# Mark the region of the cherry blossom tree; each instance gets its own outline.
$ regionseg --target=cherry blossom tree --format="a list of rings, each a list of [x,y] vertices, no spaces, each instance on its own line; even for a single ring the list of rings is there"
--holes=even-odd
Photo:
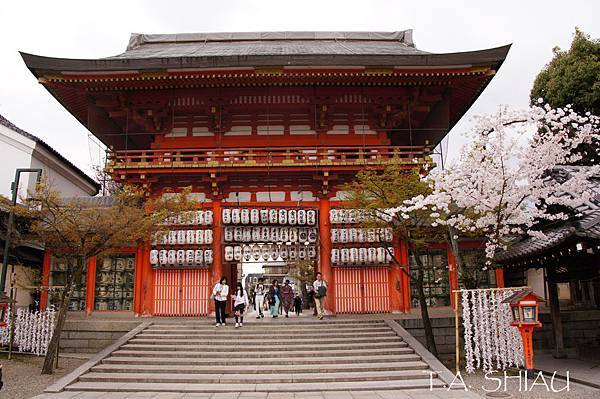
[[[445,225],[460,232],[477,233],[486,237],[486,255],[489,265],[497,251],[506,249],[511,238],[524,234],[544,236],[536,226],[538,222],[565,219],[568,214],[556,210],[557,206],[570,207],[590,197],[589,177],[599,173],[600,164],[574,171],[568,180],[550,179],[548,172],[558,165],[573,164],[582,156],[573,150],[583,144],[597,143],[600,136],[600,118],[590,114],[580,115],[570,107],[553,109],[539,100],[538,104],[526,110],[514,111],[502,106],[495,114],[477,117],[473,129],[466,135],[469,142],[461,151],[459,159],[444,170],[433,171],[427,178],[431,185],[431,194],[416,196],[392,211],[408,215],[417,210],[429,210],[434,225]]]

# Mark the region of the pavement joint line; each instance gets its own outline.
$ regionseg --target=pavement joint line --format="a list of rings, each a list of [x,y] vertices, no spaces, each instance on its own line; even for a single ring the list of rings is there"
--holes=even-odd
[[[91,368],[99,364],[104,359],[111,355],[111,353],[117,350],[135,336],[153,324],[153,321],[147,321],[142,323],[127,333],[110,345],[98,353],[83,364],[51,385],[46,388],[43,392],[50,393],[55,393],[62,392],[65,387],[77,381],[80,376],[91,370]]]
[[[441,379],[446,385],[450,386],[455,377],[453,373],[437,358],[422,345],[417,339],[405,330],[399,323],[394,320],[384,320],[403,340],[405,342],[422,358],[422,360],[430,366],[432,371],[437,373],[437,378]]]

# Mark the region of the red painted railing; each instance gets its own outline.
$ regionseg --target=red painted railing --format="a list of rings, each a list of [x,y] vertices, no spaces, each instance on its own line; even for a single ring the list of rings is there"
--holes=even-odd
[[[173,149],[147,150],[127,150],[115,151],[109,155],[110,166],[113,170],[134,169],[170,168],[196,168],[269,166],[270,167],[332,165],[359,165],[380,164],[390,160],[395,159],[403,163],[423,162],[430,153],[430,148],[423,146],[366,146],[364,147],[299,147],[285,148],[279,147],[251,148]]]

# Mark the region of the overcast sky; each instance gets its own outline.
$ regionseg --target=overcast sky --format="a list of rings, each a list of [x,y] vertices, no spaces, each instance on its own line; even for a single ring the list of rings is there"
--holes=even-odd
[[[96,58],[114,55],[124,51],[131,32],[146,33],[299,30],[329,30],[388,31],[413,29],[416,46],[422,50],[441,53],[483,49],[513,43],[513,47],[499,73],[463,119],[450,133],[450,153],[455,155],[461,143],[461,132],[467,128],[469,116],[493,111],[500,103],[525,108],[533,80],[541,68],[551,59],[553,46],[568,48],[576,25],[594,37],[600,37],[600,1],[435,1],[333,0],[269,1],[250,0],[228,1],[134,1],[130,0],[74,1],[3,1],[0,6],[0,113],[19,127],[41,138],[86,172],[99,162],[100,148],[89,139],[87,130],[38,84],[20,58],[18,51],[48,56],[74,58]]]

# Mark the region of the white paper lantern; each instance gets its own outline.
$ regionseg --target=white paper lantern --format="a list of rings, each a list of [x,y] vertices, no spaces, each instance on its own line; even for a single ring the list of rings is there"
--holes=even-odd
[[[212,230],[205,230],[204,233],[204,243],[208,245],[212,244],[213,240],[213,234]]]
[[[213,262],[213,251],[210,249],[208,249],[204,251],[204,261],[206,265],[211,265]]]
[[[270,244],[269,249],[270,247],[270,256],[273,261],[276,261],[279,257],[280,254],[279,247],[277,244]]]
[[[252,241],[255,242],[260,242],[261,240],[261,228],[257,226],[251,228],[252,230]]]
[[[299,242],[298,241],[298,229],[294,227],[290,228],[289,229],[289,241],[293,243]]]
[[[342,264],[348,264],[350,259],[349,258],[350,252],[348,248],[342,248],[340,251],[340,259]]]
[[[393,251],[393,249],[392,247],[388,247],[388,250],[386,250],[385,263],[388,264],[392,263],[393,261],[392,255]]]
[[[173,245],[177,244],[177,231],[169,231],[168,234],[168,243],[169,245]]]
[[[359,249],[359,254],[358,263],[363,265],[367,263],[368,259],[368,252],[367,248],[362,247],[360,248]]]
[[[271,227],[270,230],[270,241],[274,242],[278,242],[279,240],[279,228],[277,227]]]
[[[240,210],[239,208],[233,208],[231,211],[231,223],[234,224],[239,224],[241,223],[241,219]]]
[[[310,243],[314,243],[317,241],[318,233],[317,234],[317,229],[313,228],[309,228],[311,229],[308,229],[308,242]]]
[[[306,223],[306,211],[302,209],[297,211],[297,224],[300,225],[305,225]]]
[[[197,249],[199,250],[195,250],[194,257],[194,262],[196,265],[200,265],[203,264],[204,258],[203,254],[204,252],[205,251],[201,250]]]
[[[308,241],[308,229],[306,228],[299,228],[298,231],[298,241],[302,243],[304,243]]]
[[[339,249],[335,248],[334,247],[331,251],[331,260],[332,264],[337,265],[340,263],[340,253]]]
[[[308,210],[307,213],[307,225],[311,225],[312,226],[316,224],[316,211],[314,210]]]
[[[186,233],[186,244],[190,244],[190,245],[195,243],[195,237],[196,235],[194,230],[187,230]]]
[[[168,251],[166,250],[160,250],[159,253],[159,263],[162,265],[166,265],[168,262]]]
[[[297,211],[292,209],[288,211],[288,224],[291,225],[296,225],[297,223]]]
[[[297,249],[296,245],[291,245],[289,246],[288,255],[290,260],[296,260],[297,258]]]
[[[185,224],[185,216],[183,212],[180,212],[176,217],[176,224],[180,225]]]
[[[358,253],[358,248],[352,247],[354,248],[350,248],[349,255],[349,263],[352,264],[356,264],[358,261],[359,256]]]
[[[261,257],[261,250],[259,245],[253,245],[252,248],[252,254],[253,260],[258,261]]]
[[[309,245],[307,248],[307,254],[309,259],[316,259],[317,256],[316,247],[315,245]]]
[[[186,232],[183,230],[178,230],[177,233],[177,244],[182,245],[186,243]]]
[[[338,223],[339,211],[336,209],[331,209],[330,212],[330,222],[334,224],[336,224]]]
[[[263,227],[259,227],[260,233],[260,241],[265,242],[271,241],[270,240],[269,228],[264,226]]]
[[[368,249],[367,258],[367,262],[371,264],[372,264],[376,263],[377,259],[377,253],[376,248],[373,247],[369,247]]]
[[[259,224],[260,220],[259,210],[254,208],[249,210],[249,216],[251,225],[252,224]]]
[[[377,263],[382,264],[386,263],[385,262],[386,254],[386,249],[383,247],[378,247],[377,250]]]
[[[288,228],[286,227],[283,227],[279,228],[279,239],[283,242],[287,242],[289,239]]]
[[[194,243],[198,245],[200,245],[204,244],[204,230],[195,230],[194,233]]]
[[[249,224],[250,222],[250,210],[245,208],[243,209],[241,209],[240,214],[241,223],[244,224]]]
[[[229,226],[228,226],[224,228],[224,241],[226,242],[230,242],[234,241],[238,242],[240,240],[234,239],[237,238],[234,234],[235,229],[233,227]],[[203,241],[204,241],[203,237],[202,240]]]
[[[376,234],[375,229],[371,228],[370,228],[368,229],[367,230],[367,242],[369,242],[371,243],[376,241]]]
[[[337,243],[339,240],[339,230],[334,228],[335,229],[331,229],[331,242],[333,243]]]
[[[278,213],[277,209],[272,209],[274,208],[270,209],[269,210],[269,223],[272,224],[277,224],[278,222]]]
[[[387,242],[392,242],[393,240],[393,229],[391,228],[385,228],[384,233],[386,243]]]
[[[233,261],[233,247],[231,246],[225,246],[224,251],[224,257],[225,261],[229,261],[227,262]]]
[[[233,250],[234,250],[233,254],[235,262],[236,261],[241,261],[242,259],[242,247],[238,245],[239,246],[234,246]]]
[[[243,259],[246,261],[250,261],[252,257],[252,250],[250,246],[246,245],[245,244],[242,248]]]
[[[161,244],[165,245],[169,243],[169,234],[168,232],[164,232],[160,234],[160,240],[159,240]]]
[[[212,225],[213,221],[213,213],[211,210],[207,210],[204,214],[204,218],[205,225]]]
[[[287,223],[287,210],[283,209],[279,209],[278,214],[278,223],[281,225],[286,225]]]
[[[264,261],[266,261],[268,260],[270,256],[270,252],[269,248],[267,244],[265,244],[260,247],[261,252],[261,256]]]
[[[284,261],[288,259],[288,249],[286,245],[281,245],[279,249],[280,249],[280,256]]]
[[[340,229],[339,230],[339,241],[342,243],[347,243],[348,241],[348,229],[344,228]]]
[[[186,250],[186,264],[190,265],[194,263],[195,256],[194,251],[194,250],[189,249],[191,250]]]
[[[238,242],[242,242],[243,238],[243,228],[241,227],[234,227],[236,228],[231,227],[227,227],[225,231],[227,235],[228,228],[230,230],[228,231],[233,231],[233,241]],[[227,240],[226,238],[226,241],[230,241],[232,240]]]
[[[356,229],[357,233],[356,238],[356,242],[363,243],[365,242],[365,229],[363,228],[358,228]]]
[[[231,209],[227,208],[226,208],[222,210],[222,220],[223,224],[230,224],[231,222]]]
[[[203,210],[199,210],[194,213],[196,214],[195,221],[196,219],[196,224],[201,225],[205,225],[205,215]]]
[[[307,258],[307,249],[305,245],[301,244],[298,247],[298,259],[303,260]]]
[[[176,263],[180,265],[185,263],[185,250],[177,250],[176,259]]]
[[[159,255],[158,250],[154,249],[150,251],[150,263],[153,265],[157,265],[159,261]]]
[[[242,230],[242,241],[245,242],[251,242],[252,240],[252,228],[247,227],[243,227]]]
[[[263,224],[268,224],[269,222],[269,210],[267,209],[261,209],[260,212],[260,223]]]
[[[353,242],[353,243],[358,241],[357,234],[358,236],[357,229],[355,228],[350,228],[349,231],[349,242]]]

